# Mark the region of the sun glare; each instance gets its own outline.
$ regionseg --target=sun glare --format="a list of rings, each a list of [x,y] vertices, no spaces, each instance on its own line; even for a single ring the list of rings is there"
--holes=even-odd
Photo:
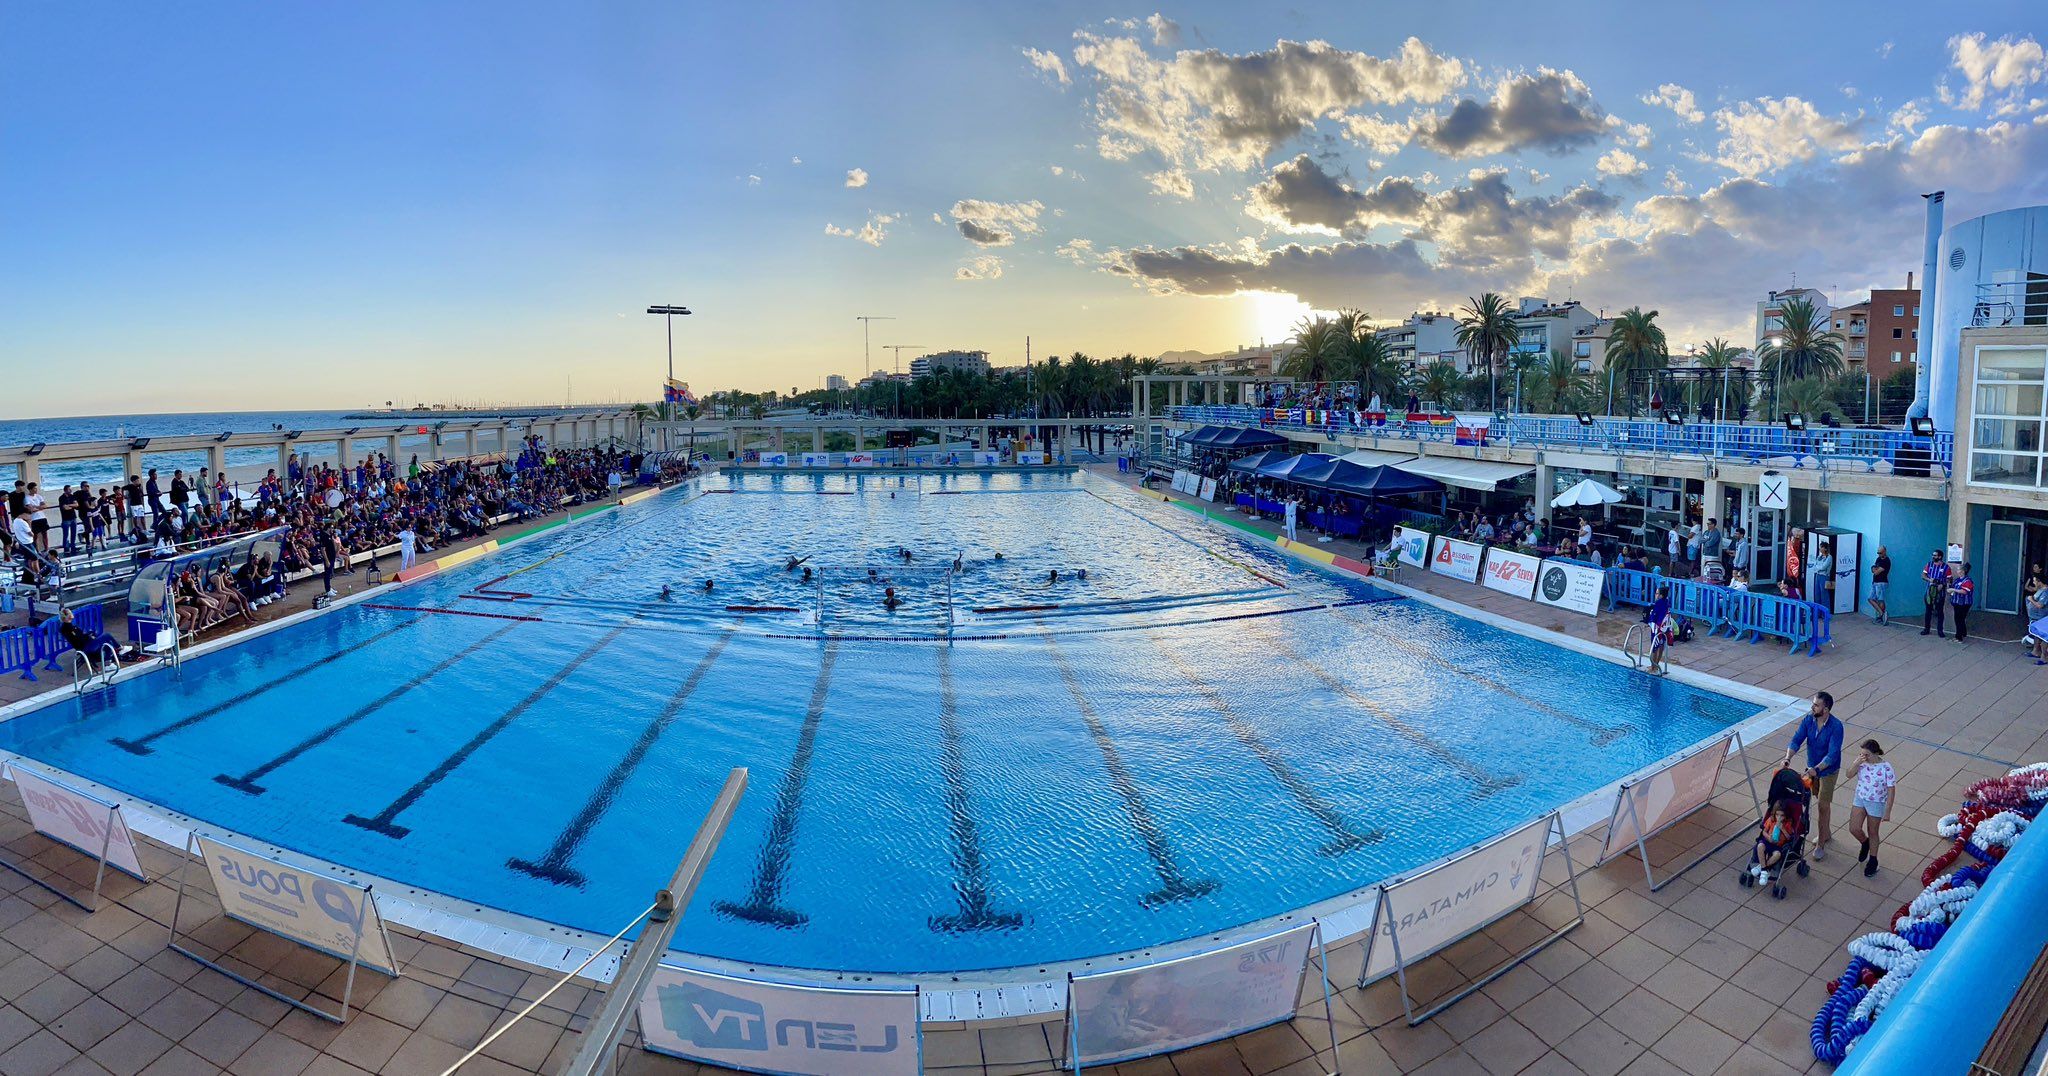
[[[1299,320],[1313,311],[1311,307],[1290,294],[1270,292],[1246,292],[1241,294],[1246,304],[1246,325],[1255,338],[1269,345],[1274,344],[1291,336]]]

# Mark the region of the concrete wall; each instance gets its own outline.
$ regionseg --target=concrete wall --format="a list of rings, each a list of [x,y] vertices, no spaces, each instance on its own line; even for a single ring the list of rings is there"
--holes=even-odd
[[[1887,548],[1893,564],[1889,609],[1895,619],[1916,619],[1924,610],[1924,590],[1917,576],[1930,551],[1947,545],[1948,509],[1944,502],[1837,492],[1829,496],[1829,524],[1862,534],[1859,569],[1861,593],[1868,595],[1871,587],[1870,568],[1880,546]]]

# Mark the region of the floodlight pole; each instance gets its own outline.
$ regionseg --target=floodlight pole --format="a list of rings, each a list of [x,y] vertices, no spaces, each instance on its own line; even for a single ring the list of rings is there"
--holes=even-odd
[[[863,323],[863,348],[864,370],[863,378],[865,382],[872,372],[869,343],[871,323],[874,320],[897,320],[892,316],[884,316],[862,315],[855,319]]]
[[[667,409],[669,421],[673,421],[675,416],[674,403],[667,399],[670,389],[669,383],[674,381],[673,342],[673,317],[679,315],[689,316],[692,312],[688,307],[677,305],[652,305],[647,308],[647,313],[663,315],[667,332],[667,378],[663,387],[664,403]]]

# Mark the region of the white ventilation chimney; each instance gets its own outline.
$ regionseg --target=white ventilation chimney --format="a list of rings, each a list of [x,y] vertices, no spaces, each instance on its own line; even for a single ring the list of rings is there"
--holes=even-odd
[[[1916,368],[1914,397],[1907,413],[1909,419],[1927,417],[1930,397],[1930,375],[1935,337],[1937,264],[1943,224],[1945,191],[1937,191],[1924,196],[1926,213],[1920,300],[1918,315],[1918,338],[1915,353]]]

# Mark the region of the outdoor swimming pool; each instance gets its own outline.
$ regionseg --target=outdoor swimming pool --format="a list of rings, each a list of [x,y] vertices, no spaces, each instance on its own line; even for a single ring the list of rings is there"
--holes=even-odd
[[[1754,715],[1757,704],[1651,677],[1319,570],[1089,475],[983,474],[930,477],[750,474],[714,479],[566,527],[356,605],[118,686],[110,706],[89,714],[69,700],[0,725],[0,746],[237,833],[508,912],[605,934],[629,920],[666,879],[730,766],[750,766],[753,782],[678,936],[678,948],[740,962],[898,974],[1011,967],[1124,951],[1227,929],[1349,892],[1502,831]],[[826,633],[816,623],[820,587],[783,568],[792,553],[825,570]],[[907,604],[886,612],[867,567],[897,584]],[[937,607],[950,585],[955,615],[949,630]]]

